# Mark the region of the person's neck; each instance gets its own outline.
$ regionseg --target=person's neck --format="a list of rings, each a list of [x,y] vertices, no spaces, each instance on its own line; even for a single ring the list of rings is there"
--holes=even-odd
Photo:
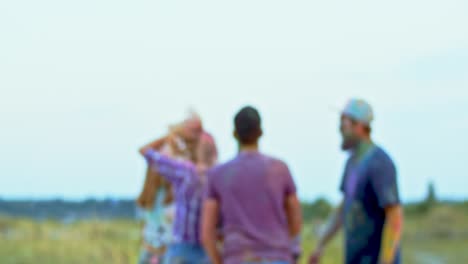
[[[365,138],[360,141],[360,142],[356,147],[354,150],[354,155],[355,153],[356,158],[360,159],[361,158],[365,155],[374,144],[372,140],[369,138]]]
[[[239,145],[239,153],[258,152],[259,148],[258,143],[254,143],[254,144],[243,145]]]

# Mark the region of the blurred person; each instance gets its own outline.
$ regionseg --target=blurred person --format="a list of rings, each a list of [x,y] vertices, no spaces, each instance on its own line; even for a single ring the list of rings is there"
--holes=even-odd
[[[166,252],[163,263],[168,264],[196,264],[209,263],[206,255],[201,245],[199,232],[200,214],[201,207],[206,181],[205,172],[217,162],[217,149],[213,138],[210,134],[203,132],[195,149],[195,153],[194,160],[177,160],[168,153],[157,151],[153,149],[148,149],[143,153],[152,169],[156,171],[172,184],[175,196],[176,210],[175,221],[173,231],[173,240]]]
[[[138,264],[155,264],[160,263],[168,245],[171,244],[173,235],[172,231],[174,219],[174,213],[173,192],[171,184],[166,180],[156,171],[151,170],[150,166],[148,166],[143,189],[137,200],[137,204],[140,209],[140,215],[143,220],[143,228],[142,233],[143,243]],[[195,148],[190,149],[187,144],[192,144],[200,134],[201,123],[196,115],[192,115],[181,123],[170,127],[168,135],[146,145],[140,149],[140,153],[144,153],[150,149],[160,150],[176,159],[185,160],[194,160],[195,154]]]
[[[239,153],[234,159],[209,171],[207,197],[203,207],[202,222],[202,239],[204,247],[213,264],[275,264],[292,263],[294,254],[298,252],[293,247],[299,245],[294,240],[299,234],[301,227],[301,209],[296,193],[296,188],[287,165],[282,161],[263,154],[259,151],[258,142],[263,133],[261,126],[261,118],[257,110],[251,107],[245,107],[238,112],[234,119],[235,130],[234,135],[239,147]],[[217,224],[221,219],[222,225],[221,237],[223,237],[222,254],[218,247]]]
[[[351,99],[341,113],[340,131],[342,136],[342,150],[351,152],[347,162],[340,188],[344,197],[339,207],[331,217],[320,237],[316,248],[309,260],[311,264],[319,262],[327,243],[331,240],[340,228],[344,225],[345,241],[345,263],[350,264],[395,264],[400,263],[400,242],[402,230],[403,216],[397,185],[397,174],[395,166],[392,160],[384,150],[373,142],[371,138],[371,126],[374,116],[371,106],[363,100],[357,99]]]

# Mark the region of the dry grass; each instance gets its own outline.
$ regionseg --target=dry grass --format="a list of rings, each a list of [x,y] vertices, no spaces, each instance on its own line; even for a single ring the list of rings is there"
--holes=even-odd
[[[22,219],[0,218],[0,263],[5,264],[18,264],[22,263],[49,264],[67,263],[72,264],[105,263],[115,263],[119,264],[136,263],[139,251],[139,228],[138,223],[130,221],[96,221],[90,220],[70,224],[51,221],[37,222]],[[403,250],[404,263],[419,263],[423,264],[438,263],[468,263],[468,212],[440,206],[424,216],[413,216],[406,220]],[[342,241],[338,237],[327,250],[322,263],[327,264],[342,263]],[[310,224],[304,230],[304,252],[311,252],[315,242]],[[302,263],[306,263],[304,258]]]

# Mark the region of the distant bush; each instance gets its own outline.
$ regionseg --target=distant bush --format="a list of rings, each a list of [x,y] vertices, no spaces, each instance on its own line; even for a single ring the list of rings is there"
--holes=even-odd
[[[311,203],[302,203],[302,205],[303,217],[305,221],[309,221],[315,219],[323,219],[327,217],[331,212],[333,208],[331,204],[325,199],[324,198],[320,198],[315,201]]]
[[[13,217],[24,217],[38,220],[51,219],[70,221],[93,218],[102,219],[134,219],[136,210],[135,202],[132,200],[109,199],[101,200],[89,199],[81,202],[77,202],[56,199],[52,200],[45,200],[41,201],[27,200],[16,200],[10,201],[4,200],[0,200],[0,215],[5,215]]]

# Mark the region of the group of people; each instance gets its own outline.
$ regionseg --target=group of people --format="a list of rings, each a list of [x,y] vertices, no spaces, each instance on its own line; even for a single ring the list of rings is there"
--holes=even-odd
[[[259,140],[263,133],[259,111],[252,107],[244,107],[234,116],[234,137],[238,143],[239,152],[232,160],[218,165],[218,151],[213,137],[204,130],[200,117],[194,113],[181,123],[170,127],[167,135],[141,148],[140,153],[146,159],[148,166],[145,182],[137,202],[142,211],[143,223],[143,244],[139,263],[144,264],[277,264],[296,263],[301,255],[300,236],[302,225],[301,207],[296,192],[296,186],[287,165],[282,161],[264,154],[259,149]],[[391,264],[400,263],[400,243],[403,217],[398,192],[395,165],[386,152],[371,141],[371,124],[373,120],[373,111],[368,103],[359,99],[351,99],[341,113],[340,130],[343,139],[342,149],[351,152],[346,164],[340,189],[343,193],[343,199],[319,236],[316,248],[309,257],[309,263],[319,263],[327,244],[343,225],[345,233],[345,264]]]

